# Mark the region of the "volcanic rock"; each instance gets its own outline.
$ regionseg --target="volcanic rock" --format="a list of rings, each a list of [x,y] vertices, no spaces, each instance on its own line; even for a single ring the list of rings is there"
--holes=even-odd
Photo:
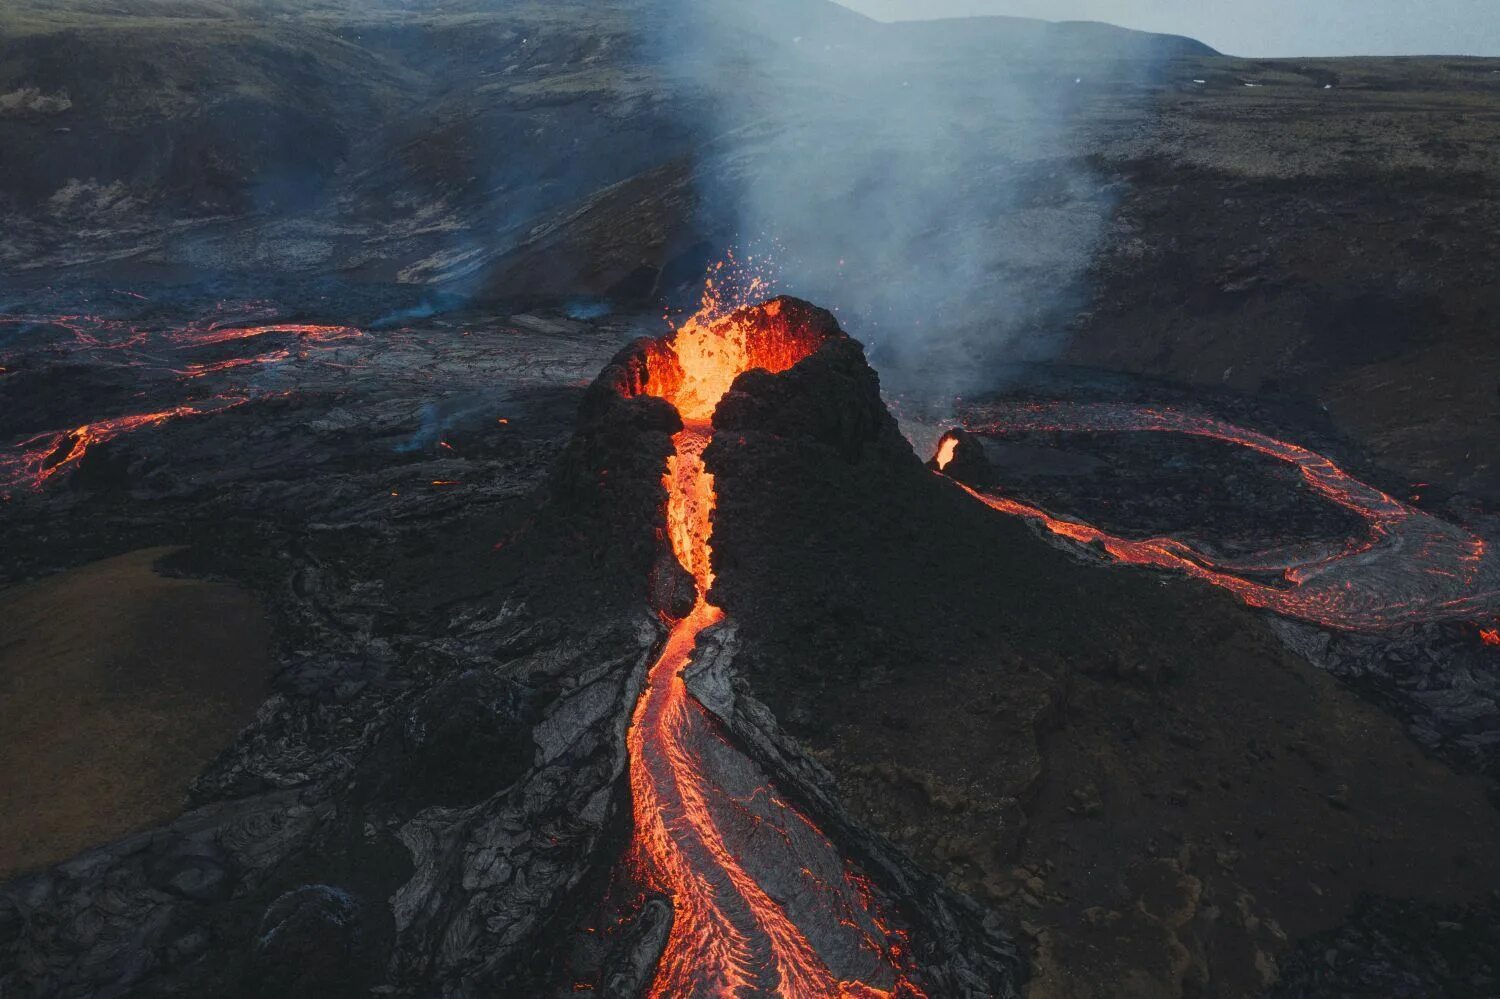
[[[352,965],[358,936],[358,903],[341,889],[325,885],[308,885],[289,892],[274,901],[263,916],[255,946],[256,987],[259,995],[298,999],[356,994]]]
[[[572,324],[557,318],[505,324],[491,339],[436,324],[339,348],[335,363],[269,369],[267,384],[289,393],[119,438],[98,451],[98,489],[69,476],[4,504],[9,579],[148,544],[193,543],[171,571],[244,580],[262,594],[283,640],[273,694],[194,785],[186,814],[0,885],[0,990],[22,994],[229,994],[263,980],[280,990],[288,965],[346,969],[349,988],[415,995],[568,995],[581,968],[628,991],[647,979],[670,925],[658,898],[586,962],[569,965],[570,941],[600,927],[630,829],[623,734],[668,613],[688,605],[693,585],[662,547],[662,465],[681,422],[649,392],[651,340],[606,358],[640,327]],[[1446,759],[1492,760],[1487,648],[1458,623],[1373,641],[1276,624],[1188,581],[1084,562],[924,469],[892,421],[860,348],[811,306],[782,299],[779,312],[816,328],[824,346],[790,371],[741,375],[721,408],[706,459],[717,478],[716,591],[733,624],[708,634],[690,688],[721,725],[725,750],[750,756],[888,896],[935,995],[1015,991],[1021,964],[1006,925],[1034,929],[1036,967],[1074,993],[1149,966],[1184,989],[1210,981],[1247,992],[1285,959],[1298,989],[1325,982],[1315,945],[1335,933],[1342,967],[1422,965],[1422,988],[1455,991],[1420,923],[1473,926],[1475,894],[1494,881],[1495,818],[1481,786],[1413,748],[1389,710]],[[62,371],[0,381],[11,414],[50,393],[60,428],[86,421],[92,381]],[[1396,958],[1381,957],[1391,921],[1354,908],[1358,893],[1418,899]],[[1302,646],[1332,674],[1403,698],[1378,711],[1286,650]],[[21,364],[36,375],[77,347],[50,326]],[[179,401],[177,376],[141,369],[139,390],[153,406]],[[1209,459],[1192,451],[1156,511],[1184,498]],[[1229,499],[1267,489],[1236,467]],[[1172,902],[1196,882],[1194,909]],[[1482,960],[1463,973],[1485,988]]]
[[[982,439],[961,428],[955,428],[945,432],[944,439],[954,441],[953,450],[946,464],[940,466],[936,455],[928,464],[928,468],[942,473],[957,481],[981,490],[998,485],[998,476],[993,464],[986,456]]]
[[[534,749],[529,735],[532,724],[532,692],[515,680],[478,669],[441,682],[408,712],[398,737],[402,747],[393,764],[397,771],[394,781],[409,802],[414,790],[422,804],[469,805],[489,796],[495,789],[509,786],[531,766]]]
[[[1362,883],[1370,892],[1402,892],[1394,871],[1432,860],[1427,838],[1443,836],[1461,856],[1499,827],[1481,792],[1403,742],[1394,721],[1294,656],[1263,621],[1224,594],[1131,570],[1107,570],[1071,551],[1057,550],[1021,522],[997,517],[920,462],[882,415],[877,382],[850,346],[835,342],[779,378],[744,375],[716,419],[718,435],[704,456],[718,486],[715,598],[738,624],[737,685],[723,712],[732,718],[762,703],[825,766],[862,826],[900,842],[926,869],[941,872],[949,885],[1036,927],[1036,986],[1049,995],[1102,995],[1127,978],[1174,997],[1219,981],[1227,994],[1253,994],[1274,978],[1276,958],[1312,928],[1338,925]],[[1394,795],[1397,781],[1449,818],[1429,825],[1400,861],[1377,859],[1391,844],[1372,815],[1392,813],[1368,798]],[[1337,772],[1309,781],[1305,755],[1247,756],[1268,732],[1288,729],[1340,743],[1315,755],[1343,761]],[[1130,933],[1085,929],[1076,918],[1084,909],[1117,910],[1122,889],[1147,907],[1130,909]],[[1006,891],[1004,874],[1016,859],[1057,871],[1041,885]],[[1444,861],[1424,891],[1472,895],[1458,867]],[[1255,841],[1217,839],[1242,826],[1246,807],[1263,817]],[[959,810],[940,809],[922,787],[962,788]],[[976,477],[988,471],[973,439],[959,468]],[[1297,867],[1319,891],[1290,889],[1287,866]],[[749,743],[754,726],[744,719],[730,726]],[[1352,804],[1347,812],[1329,807],[1328,793]]]
[[[507,560],[517,573],[512,578],[533,603],[590,618],[602,608],[624,610],[648,600],[659,609],[682,605],[692,581],[660,565],[664,498],[662,473],[672,449],[671,435],[681,429],[681,421],[669,403],[642,392],[650,376],[646,358],[654,341],[641,339],[620,350],[583,394],[574,435],[558,455],[526,529],[508,545]]]

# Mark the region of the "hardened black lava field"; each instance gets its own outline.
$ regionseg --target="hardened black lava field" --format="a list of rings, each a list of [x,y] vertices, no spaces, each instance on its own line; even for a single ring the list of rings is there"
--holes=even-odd
[[[881,23],[827,0],[381,3],[377,0],[17,0],[0,11],[0,896],[0,996],[517,997],[932,999],[1298,999],[1500,995],[1500,363],[1495,146],[1500,60],[1475,57],[1248,59],[1175,35],[1011,17]]]

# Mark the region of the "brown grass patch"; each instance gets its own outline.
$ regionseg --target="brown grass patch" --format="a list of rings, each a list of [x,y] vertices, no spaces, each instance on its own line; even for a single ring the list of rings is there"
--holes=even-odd
[[[0,794],[0,878],[66,858],[84,849],[179,813],[187,785],[250,718],[263,697],[271,660],[271,628],[254,596],[232,584],[162,577],[153,566],[174,548],[154,548],[133,552],[0,592],[0,610],[5,622],[0,643]]]

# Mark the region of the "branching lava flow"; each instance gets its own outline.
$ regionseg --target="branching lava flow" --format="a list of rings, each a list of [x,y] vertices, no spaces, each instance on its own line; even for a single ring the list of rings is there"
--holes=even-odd
[[[1181,572],[1234,593],[1247,604],[1296,619],[1343,630],[1374,631],[1423,621],[1476,619],[1500,605],[1500,568],[1487,541],[1466,529],[1411,506],[1356,479],[1326,457],[1309,449],[1206,416],[1170,409],[1111,404],[1054,403],[991,407],[967,424],[971,433],[990,436],[1031,431],[1095,433],[1126,432],[1165,432],[1208,438],[1250,449],[1293,465],[1312,491],[1358,515],[1368,525],[1365,538],[1301,550],[1275,550],[1241,558],[1218,557],[1170,536],[1131,540],[1082,522],[1055,516],[1018,500],[965,489],[992,509],[1036,522],[1054,534],[1082,544],[1096,545],[1117,561]],[[945,468],[957,442],[949,435],[940,444],[937,465]],[[1278,576],[1278,582],[1259,582],[1255,577]]]

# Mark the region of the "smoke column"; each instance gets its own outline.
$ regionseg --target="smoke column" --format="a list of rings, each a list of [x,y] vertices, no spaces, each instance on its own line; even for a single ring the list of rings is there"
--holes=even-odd
[[[1159,54],[1137,36],[1094,32],[1073,38],[1038,22],[987,21],[882,25],[824,0],[778,0],[737,5],[711,0],[676,0],[679,12],[657,43],[662,64],[684,92],[706,95],[690,106],[707,141],[698,158],[697,179],[705,231],[775,260],[779,288],[832,308],[869,347],[887,385],[935,399],[984,385],[998,359],[1045,360],[1060,344],[1067,321],[1086,302],[1085,269],[1110,216],[1114,199],[1083,158],[1089,121],[1137,113],[1129,104]]]

